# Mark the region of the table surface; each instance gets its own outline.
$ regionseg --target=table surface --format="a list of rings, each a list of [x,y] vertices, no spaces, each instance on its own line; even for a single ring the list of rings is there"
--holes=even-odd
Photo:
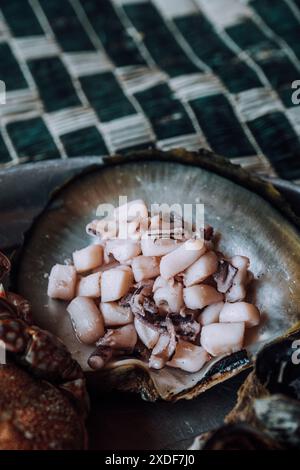
[[[137,395],[114,392],[107,395],[91,396],[92,404],[91,411],[87,424],[89,433],[91,449],[147,449],[151,450],[160,449],[183,449],[188,447],[196,435],[221,425],[225,416],[235,403],[237,390],[249,372],[245,371],[238,376],[209,390],[204,394],[190,401],[182,401],[175,403],[158,402],[154,403],[145,402]],[[81,158],[62,162],[51,162],[35,165],[32,172],[32,166],[23,166],[4,172],[0,172],[0,214],[2,222],[0,228],[0,246],[10,252],[22,241],[22,235],[46,202],[50,193],[58,186],[85,166],[99,162],[98,158]],[[286,189],[286,182],[277,182],[285,187],[285,191],[291,196],[296,206],[300,207],[300,195],[298,189],[289,185]]]

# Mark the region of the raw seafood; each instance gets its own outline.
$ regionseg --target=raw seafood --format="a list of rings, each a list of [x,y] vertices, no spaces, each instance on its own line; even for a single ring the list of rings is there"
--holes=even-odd
[[[100,369],[115,359],[132,357],[142,350],[142,356],[152,370],[167,367],[177,368],[189,373],[197,372],[213,357],[219,357],[240,351],[244,345],[245,328],[256,326],[260,323],[260,313],[256,306],[244,301],[251,276],[248,258],[240,255],[227,258],[214,247],[214,230],[209,226],[194,232],[179,215],[172,213],[168,220],[167,214],[149,214],[145,203],[139,199],[113,210],[113,218],[95,220],[88,225],[87,232],[97,238],[96,243],[73,253],[74,266],[56,265],[50,273],[48,292],[50,296],[72,301],[67,308],[77,336],[81,342],[96,345],[87,362],[92,369]],[[62,295],[58,291],[57,280],[59,276],[64,283]],[[67,278],[66,272],[74,275]]]

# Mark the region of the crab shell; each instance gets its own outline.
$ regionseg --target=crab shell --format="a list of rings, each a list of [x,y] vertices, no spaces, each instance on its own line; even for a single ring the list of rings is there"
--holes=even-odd
[[[265,346],[257,355],[254,370],[250,373],[238,392],[237,404],[225,418],[226,424],[246,423],[265,433],[284,448],[299,448],[300,444],[300,331],[300,323],[282,338],[274,341]]]
[[[38,379],[16,365],[12,364],[0,365],[0,450],[79,450],[86,447],[86,433],[83,420],[79,418],[78,412],[70,402],[69,397],[55,386],[47,381]]]
[[[245,451],[250,450],[282,450],[282,447],[276,441],[266,434],[247,424],[243,423],[239,423],[233,424],[226,425],[212,432],[204,433],[196,437],[192,445],[188,450],[221,450],[225,451],[232,450],[241,450]]]
[[[148,205],[159,197],[166,197],[168,202],[176,201],[193,202],[198,195],[209,208],[213,206],[211,193],[201,188],[214,188],[214,204],[221,203],[213,215],[214,219],[206,221],[218,229],[216,215],[225,220],[235,216],[234,221],[239,230],[248,224],[239,221],[232,208],[243,203],[251,209],[254,218],[258,207],[264,214],[251,229],[259,237],[263,230],[262,224],[272,220],[272,213],[278,225],[286,223],[284,234],[286,244],[290,243],[296,253],[293,259],[287,258],[286,264],[291,264],[288,274],[294,275],[293,296],[287,290],[288,283],[279,286],[275,278],[261,279],[260,299],[270,299],[264,310],[270,313],[269,323],[260,329],[261,335],[255,346],[281,334],[300,318],[295,305],[300,302],[300,292],[297,288],[300,272],[295,265],[300,258],[300,246],[294,226],[283,219],[279,212],[299,227],[299,221],[273,186],[252,177],[245,171],[208,151],[188,152],[180,148],[167,152],[153,150],[129,153],[126,157],[116,156],[103,161],[98,170],[94,168],[75,178],[57,192],[26,234],[24,243],[16,269],[16,290],[32,300],[35,322],[58,335],[67,345],[70,351],[84,369],[88,383],[95,390],[116,389],[139,392],[144,398],[152,401],[159,398],[173,401],[192,398],[211,387],[235,375],[252,364],[253,357],[257,350],[243,350],[225,357],[215,358],[197,373],[190,374],[180,370],[165,367],[159,371],[149,369],[145,361],[132,357],[115,358],[103,370],[93,371],[87,367],[88,359],[95,349],[78,344],[68,318],[65,314],[67,304],[47,298],[47,279],[43,280],[44,276],[61,257],[86,244],[88,239],[84,231],[86,224],[94,217],[96,205],[105,200],[117,204],[119,194],[123,194],[124,188],[128,188],[128,198],[133,199],[141,195]],[[269,264],[275,267],[286,255],[287,250],[270,250],[264,237],[259,245],[246,237],[241,240],[245,243],[239,249],[253,250],[258,266],[270,253]],[[228,233],[223,229],[224,250],[229,239],[235,239],[235,247],[239,240],[228,225]],[[283,306],[275,295],[269,295],[271,290],[281,291],[288,300]],[[258,246],[263,246],[263,252],[257,253]],[[280,237],[277,245],[285,247]],[[82,194],[85,194],[85,205],[82,204]],[[223,203],[228,212],[223,213]],[[158,182],[162,193],[158,194]],[[250,217],[247,209],[245,216]],[[47,304],[46,308],[39,307]]]
[[[296,352],[298,357],[300,357],[300,350],[296,351],[300,346],[300,324],[298,324],[282,338],[273,341],[261,349],[257,356],[254,368],[240,388],[238,392],[238,398],[235,406],[225,419],[227,423],[232,423],[238,421],[254,422],[255,419],[254,400],[269,397],[273,395],[284,395],[293,400],[299,400],[300,407],[300,364],[299,360],[293,360],[293,356]]]
[[[89,405],[89,401],[86,388],[84,375],[79,365],[72,357],[63,343],[54,335],[32,324],[31,304],[20,295],[10,292],[6,292],[2,288],[0,299],[0,335],[1,347],[5,347],[5,352],[9,354],[9,359],[13,359],[17,363],[30,370],[32,374],[38,377],[47,379],[63,390],[74,402],[82,415],[86,416]],[[9,259],[0,251],[0,282],[11,272],[11,264]]]
[[[253,370],[239,389],[237,401],[234,407],[225,418],[225,425],[216,430],[204,433],[195,438],[190,450],[218,450],[240,449],[247,450],[300,448],[300,360],[300,350],[296,351],[296,347],[300,348],[300,323],[280,339],[275,340],[261,349],[257,356]],[[292,361],[295,353],[296,360]]]

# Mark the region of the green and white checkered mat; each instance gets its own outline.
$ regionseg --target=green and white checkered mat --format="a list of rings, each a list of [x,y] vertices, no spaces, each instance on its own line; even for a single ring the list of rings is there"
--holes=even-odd
[[[0,78],[6,85],[6,104],[0,104],[0,166],[9,166],[24,162],[89,155],[101,155],[154,146],[164,150],[180,146],[191,150],[205,146],[257,172],[300,181],[300,106],[292,103],[292,82],[300,78],[300,0],[53,0],[0,0]]]

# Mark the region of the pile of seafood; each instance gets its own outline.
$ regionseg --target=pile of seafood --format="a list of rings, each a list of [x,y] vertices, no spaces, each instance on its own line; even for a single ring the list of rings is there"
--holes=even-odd
[[[86,448],[87,438],[84,422],[88,409],[88,399],[83,372],[64,345],[57,337],[33,324],[30,303],[22,297],[5,289],[1,283],[4,277],[8,275],[11,267],[9,259],[0,252],[0,348],[1,352],[0,371],[0,450],[55,450],[78,449]]]
[[[73,260],[54,265],[49,276],[48,297],[69,302],[66,308],[70,316],[75,333],[80,342],[96,347],[87,361],[91,369],[102,369],[112,358],[133,356],[141,358],[153,369],[160,369],[166,366],[192,373],[198,371],[213,357],[219,357],[237,352],[245,346],[245,331],[260,324],[260,313],[257,307],[247,301],[247,289],[252,277],[249,267],[250,262],[247,257],[238,255],[228,258],[217,250],[213,228],[206,226],[198,230],[176,213],[165,212],[149,213],[146,204],[141,200],[135,200],[114,209],[112,216],[92,221],[86,226],[87,233],[93,237],[93,243],[73,253]]]

